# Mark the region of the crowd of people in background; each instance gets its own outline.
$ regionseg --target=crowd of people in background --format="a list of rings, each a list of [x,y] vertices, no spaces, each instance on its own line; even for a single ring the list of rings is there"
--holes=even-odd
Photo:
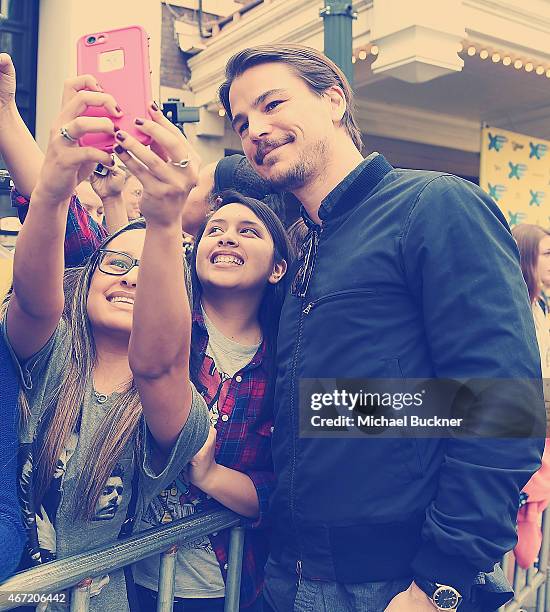
[[[450,175],[394,169],[378,152],[363,157],[361,135],[353,115],[353,94],[341,70],[320,53],[306,47],[274,45],[244,50],[230,59],[220,97],[245,152],[203,165],[183,135],[151,100],[148,117],[136,118],[136,127],[154,141],[154,151],[116,127],[117,103],[90,74],[67,80],[46,153],[39,149],[17,111],[15,70],[9,55],[0,53],[0,152],[14,181],[12,201],[23,224],[15,252],[12,287],[2,306],[0,344],[0,541],[0,580],[24,569],[86,551],[148,528],[223,506],[240,514],[247,525],[239,605],[247,611],[428,612],[435,609],[484,612],[497,609],[513,594],[497,562],[511,548],[523,568],[535,563],[541,544],[540,516],[550,501],[550,461],[540,433],[503,441],[494,435],[465,438],[304,438],[299,435],[299,379],[478,378],[514,381],[500,415],[546,424],[543,389],[537,383],[550,372],[550,322],[545,287],[550,287],[550,231],[522,224],[511,232],[494,202],[479,187]],[[174,611],[223,611],[230,536],[223,531],[178,548]],[[159,556],[140,561],[131,569],[93,578],[91,611],[156,610]],[[115,138],[113,153],[78,146],[79,137],[92,130]],[[89,104],[103,107],[110,119],[82,116]],[[481,405],[473,425],[482,427],[485,407]],[[47,610],[66,610],[68,604],[50,603]]]

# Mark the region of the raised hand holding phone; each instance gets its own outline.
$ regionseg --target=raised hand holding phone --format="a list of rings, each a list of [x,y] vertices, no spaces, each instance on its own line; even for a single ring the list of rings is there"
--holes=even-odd
[[[79,146],[78,141],[84,134],[99,134],[114,137],[115,130],[113,122],[105,117],[86,117],[81,115],[88,107],[101,108],[110,113],[116,113],[116,103],[110,95],[96,91],[80,90],[69,100],[52,126],[47,151],[35,190],[43,198],[54,204],[62,204],[70,198],[78,184],[88,178],[98,163],[111,167],[115,163],[109,154],[96,148]]]
[[[144,190],[140,206],[143,215],[149,223],[165,226],[179,224],[179,232],[181,236],[181,217],[186,199],[190,191],[195,185],[198,177],[199,159],[181,132],[162,115],[154,103],[150,107],[149,114],[152,119],[136,118],[136,127],[153,141],[151,148],[145,146],[131,135],[121,129],[115,134],[118,144],[114,150],[117,155],[128,168],[141,182]]]
[[[80,38],[77,44],[77,71],[79,75],[92,75],[103,90],[115,98],[121,113],[107,115],[104,108],[91,107],[83,113],[88,116],[101,116],[110,118],[118,128],[128,133],[145,145],[151,142],[148,136],[136,129],[134,118],[146,116],[148,104],[152,97],[148,51],[148,37],[144,29],[139,26],[129,26],[124,28],[88,34]],[[114,138],[108,134],[82,134],[80,141],[81,146],[93,146],[111,152],[115,144]]]

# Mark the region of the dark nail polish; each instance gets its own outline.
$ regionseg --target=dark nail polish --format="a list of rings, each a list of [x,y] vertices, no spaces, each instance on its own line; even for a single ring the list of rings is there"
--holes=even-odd
[[[121,142],[125,140],[126,136],[122,133],[119,131],[115,134],[115,138]]]
[[[153,101],[151,105],[152,110],[154,111],[158,111],[159,109],[158,105]]]
[[[144,125],[144,120],[140,118],[136,118],[135,120],[135,124],[138,125]]]
[[[122,111],[121,108],[117,105],[115,108],[115,110],[119,113],[123,112]]]
[[[116,126],[115,125],[114,129],[115,135],[120,129],[120,128]]]
[[[117,144],[114,148],[115,153],[120,154],[124,153],[126,151],[121,146]]]

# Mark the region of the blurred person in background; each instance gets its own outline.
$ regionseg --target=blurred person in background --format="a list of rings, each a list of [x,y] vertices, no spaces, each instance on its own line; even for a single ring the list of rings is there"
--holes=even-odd
[[[542,297],[544,286],[550,282],[550,232],[537,225],[529,224],[520,224],[513,228],[512,233],[518,245],[522,272],[527,286],[532,307],[536,333],[539,348],[547,414],[547,420],[550,413],[550,320],[545,309],[545,302]],[[547,437],[541,467],[532,477],[522,490],[521,505],[518,515],[518,541],[514,551],[518,564],[523,568],[527,568],[534,563],[539,553],[542,540],[541,524],[542,514],[550,502],[550,441]]]
[[[122,190],[122,197],[126,210],[129,221],[141,217],[140,204],[143,194],[143,186],[137,177],[132,174],[127,168],[123,168],[125,172],[125,181]]]
[[[76,187],[75,192],[79,199],[81,204],[86,210],[94,221],[99,225],[103,225],[105,213],[103,201],[95,191],[90,181],[91,180],[85,180]]]

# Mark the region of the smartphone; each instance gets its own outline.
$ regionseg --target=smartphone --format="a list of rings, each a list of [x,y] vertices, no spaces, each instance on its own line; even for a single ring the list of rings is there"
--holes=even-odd
[[[111,117],[103,107],[88,107],[83,115],[99,117],[108,116],[118,128],[127,132],[146,145],[150,144],[150,138],[137,130],[134,121],[136,117],[149,118],[148,105],[152,99],[149,57],[149,39],[145,30],[139,26],[130,26],[118,29],[91,33],[81,37],[77,43],[77,74],[93,74],[105,92],[112,95],[123,112],[122,117]],[[80,146],[92,146],[111,153],[115,144],[114,138],[105,134],[93,134],[89,133],[79,139]]]

